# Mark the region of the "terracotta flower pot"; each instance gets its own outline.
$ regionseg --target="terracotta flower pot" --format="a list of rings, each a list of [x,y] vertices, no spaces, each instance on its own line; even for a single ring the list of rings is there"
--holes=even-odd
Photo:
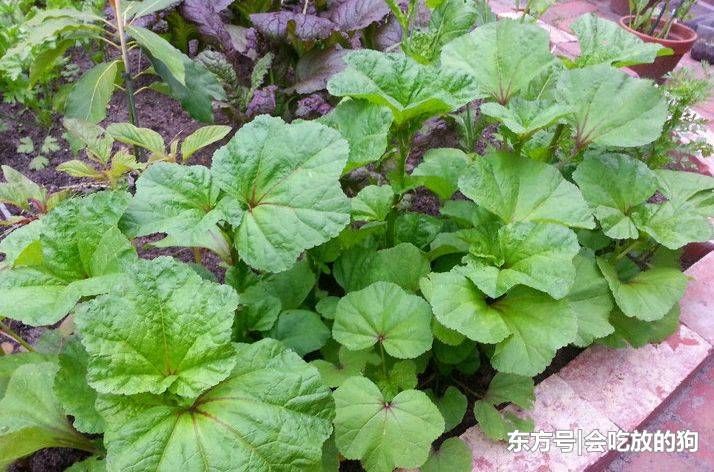
[[[669,35],[667,39],[661,39],[636,31],[628,26],[633,17],[633,14],[620,18],[619,23],[621,27],[634,34],[644,41],[650,43],[657,43],[673,50],[673,55],[657,57],[652,64],[646,64],[630,66],[639,76],[660,81],[664,75],[671,71],[676,67],[683,55],[689,52],[697,38],[697,33],[692,29],[680,23],[673,23],[671,27]]]

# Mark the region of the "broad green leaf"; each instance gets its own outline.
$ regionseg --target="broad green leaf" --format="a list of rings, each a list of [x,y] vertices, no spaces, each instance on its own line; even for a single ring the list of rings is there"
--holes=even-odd
[[[500,152],[495,152],[474,161],[473,165],[467,169],[459,181],[459,189],[469,198],[487,210],[497,215],[506,223],[517,221],[530,221],[562,224],[567,226],[583,228],[593,228],[594,224],[591,212],[577,187],[564,179],[558,169],[553,166],[526,158]]]
[[[436,33],[435,44],[437,49],[436,54],[438,54],[441,47],[454,39],[467,33],[476,25],[477,15],[476,0],[445,0],[435,7],[430,17],[429,26],[429,31]]]
[[[321,384],[318,372],[277,341],[266,339],[250,345],[240,344],[236,346],[237,358],[236,366],[229,377],[189,404],[178,403],[168,397],[148,394],[128,396],[103,396],[98,401],[98,406],[107,423],[104,441],[106,445],[109,470],[132,472],[151,470],[171,472],[179,470],[239,470],[288,472],[313,469],[321,460],[323,442],[331,435],[331,421],[334,409],[329,390]]]
[[[396,467],[410,468],[422,465],[427,459],[431,443],[444,431],[443,420],[439,411],[424,393],[416,390],[405,390],[387,402],[377,387],[368,379],[361,377],[354,377],[346,381],[333,393],[336,405],[335,428],[335,438],[340,453],[348,459],[360,459],[367,472],[390,472]]]
[[[0,268],[4,265],[10,267],[14,264],[17,259],[22,257],[23,252],[32,244],[39,240],[42,230],[42,220],[35,220],[30,223],[15,229],[4,237],[0,242],[0,253],[5,254],[5,260],[0,264]]]
[[[322,348],[330,337],[330,330],[325,325],[318,314],[308,310],[288,310],[281,313],[273,330],[270,337],[280,341],[287,347],[295,351],[298,355],[302,356]]]
[[[342,345],[339,350],[337,363],[335,364],[322,359],[315,360],[310,363],[318,370],[324,384],[334,388],[341,386],[344,381],[351,377],[361,375],[371,357],[380,358],[370,350],[358,351],[350,351]]]
[[[672,308],[665,316],[658,320],[654,321],[644,321],[624,315],[619,309],[614,309],[608,321],[614,326],[614,333],[600,340],[602,343],[615,348],[621,348],[629,346],[636,348],[642,347],[650,343],[660,343],[670,336],[680,326],[679,319],[680,309],[679,304],[675,304]]]
[[[381,159],[387,148],[389,131],[392,121],[392,115],[388,108],[362,100],[343,100],[328,114],[317,121],[337,130],[349,144],[349,157],[343,173]]]
[[[26,363],[16,368],[9,381],[4,396],[0,402],[1,413],[0,418],[0,467],[4,470],[17,459],[33,453],[41,449],[52,447],[67,447],[90,451],[95,451],[94,445],[89,440],[73,429],[53,391],[53,381],[58,368],[55,362]]]
[[[668,200],[659,204],[653,203],[647,203],[633,211],[633,219],[638,228],[669,249],[677,249],[691,242],[706,241],[712,238],[713,228],[710,219],[714,214],[714,178],[689,172],[662,170],[657,170],[657,176],[662,193]]]
[[[451,148],[438,148],[428,150],[425,154],[422,161],[413,171],[411,175],[412,180],[415,184],[423,186],[435,193],[441,200],[449,200],[458,189],[458,181],[471,160],[468,155],[459,149]]]
[[[261,284],[266,286],[269,292],[280,299],[283,310],[298,308],[307,297],[314,287],[317,278],[310,266],[308,259],[304,259],[299,261],[288,270],[266,276],[262,279]]]
[[[534,383],[532,378],[525,376],[497,372],[490,383],[487,391],[483,398],[483,400],[488,402],[495,406],[505,403],[511,403],[515,404],[523,409],[529,409],[533,407],[533,403],[535,399],[534,392]]]
[[[139,128],[130,123],[113,123],[106,127],[106,132],[116,140],[126,144],[139,146],[148,150],[155,155],[162,156],[166,154],[166,148],[164,140],[158,132],[147,128]]]
[[[423,250],[427,249],[444,227],[444,221],[436,217],[418,212],[407,212],[398,215],[394,222],[395,232],[395,241],[397,244],[402,243],[410,243]]]
[[[567,120],[573,129],[577,147],[582,148],[590,144],[597,144],[607,146],[634,147],[648,144],[659,137],[664,123],[667,117],[667,104],[660,90],[650,81],[631,77],[625,73],[605,64],[601,64],[580,69],[568,70],[562,74],[557,85],[558,102],[567,105],[573,111],[568,115]]]
[[[240,257],[256,269],[278,272],[288,269],[303,251],[321,244],[338,235],[349,222],[349,200],[342,192],[338,180],[347,159],[348,146],[336,130],[311,122],[286,124],[279,118],[260,116],[250,123],[242,127],[228,143],[214,154],[212,169],[213,179],[222,189],[238,201],[245,211],[242,222],[236,230],[235,243]]]
[[[236,327],[246,331],[267,331],[271,329],[278,318],[282,307],[280,299],[270,292],[269,287],[265,284],[256,284],[239,293],[240,307],[239,305],[236,321]]]
[[[472,452],[469,446],[461,438],[453,437],[444,441],[438,450],[432,451],[427,461],[420,468],[420,472],[468,472],[472,470]]]
[[[333,329],[333,338],[350,350],[363,350],[379,343],[389,355],[401,359],[417,357],[431,348],[432,341],[431,324],[431,311],[429,305],[420,297],[408,293],[396,284],[388,282],[377,282],[362,290],[349,293],[338,302]]]
[[[449,386],[444,393],[442,397],[438,398],[432,398],[444,419],[445,425],[445,432],[450,431],[461,423],[466,412],[467,408],[467,397],[455,387]]]
[[[418,289],[419,279],[430,272],[430,264],[424,253],[413,245],[408,243],[402,243],[393,247],[377,251],[357,248],[345,252],[335,263],[333,267],[333,273],[336,281],[348,292],[360,290],[377,281],[392,282],[407,290],[414,291]]]
[[[502,413],[497,410],[493,405],[488,402],[479,400],[474,403],[474,415],[479,426],[484,433],[489,439],[496,440],[506,440],[509,432],[517,430],[520,431],[532,431],[534,427],[533,421],[529,419],[523,419],[510,412]]]
[[[462,36],[449,43],[442,49],[441,62],[443,68],[465,73],[474,80],[483,97],[490,97],[503,105],[520,92],[526,89],[529,83],[553,63],[554,59],[550,52],[548,32],[536,25],[507,19],[480,26],[470,33]]]
[[[494,343],[504,340],[510,332],[508,327],[499,314],[489,308],[484,295],[469,278],[457,272],[446,272],[442,273],[432,273],[421,281],[421,290],[430,302],[434,315],[439,322],[446,327],[454,330],[476,341],[484,343]]]
[[[85,197],[65,200],[43,218],[38,242],[32,243],[33,253],[24,262],[32,261],[32,265],[0,271],[0,312],[23,323],[35,326],[55,323],[68,313],[81,298],[104,293],[122,278],[123,266],[136,258],[135,249],[116,226],[128,203],[129,195],[122,192],[99,192]],[[20,305],[16,300],[24,300]]]
[[[168,70],[171,74],[173,78],[183,86],[187,86],[186,65],[186,56],[159,35],[145,28],[134,25],[128,25],[126,31],[140,46],[148,51],[153,57],[161,62]]]
[[[79,340],[74,339],[67,344],[59,358],[59,369],[54,381],[54,391],[66,414],[74,418],[73,424],[76,429],[85,433],[95,434],[104,432],[104,421],[95,408],[97,393],[87,382],[88,355]]]
[[[391,186],[387,185],[379,186],[373,185],[369,185],[360,190],[356,196],[351,199],[352,211],[351,209],[352,218],[356,221],[384,221],[394,205],[395,194]]]
[[[198,129],[185,138],[181,145],[182,160],[186,161],[197,151],[224,138],[233,129],[229,126],[219,125],[214,125],[212,126],[205,126]]]
[[[470,78],[462,74],[440,68],[422,65],[402,54],[377,52],[373,50],[364,49],[352,52],[344,57],[347,68],[330,79],[327,85],[328,91],[333,95],[364,99],[378,105],[385,106],[391,110],[395,124],[401,126],[410,121],[420,121],[430,117],[454,111],[478,96]]]
[[[0,399],[3,398],[9,382],[16,369],[27,364],[39,364],[53,361],[53,356],[40,353],[36,351],[34,352],[18,352],[11,355],[2,356],[0,360]]]
[[[339,297],[333,296],[328,296],[321,299],[316,303],[315,308],[316,310],[323,318],[333,320],[335,315],[337,303],[339,302]]]
[[[114,89],[114,84],[118,68],[118,60],[107,63],[100,63],[85,73],[83,77],[75,83],[67,99],[64,112],[66,117],[80,119],[94,123],[98,123],[106,118],[106,110]]]
[[[648,199],[654,194],[658,187],[656,174],[652,171],[642,162],[622,154],[588,155],[573,173],[573,178],[577,183],[587,202],[592,206],[594,213],[606,235],[615,239],[635,239],[639,238],[639,233],[629,214],[631,210]]]
[[[625,315],[645,321],[654,321],[662,318],[677,304],[684,294],[687,284],[687,277],[677,269],[664,267],[655,267],[623,280],[616,267],[604,258],[598,258],[597,263],[610,288],[617,305]]]
[[[415,360],[402,360],[394,362],[389,370],[374,367],[372,371],[367,371],[367,377],[373,380],[386,399],[389,400],[393,398],[402,391],[416,389],[418,382]]]
[[[75,320],[89,357],[87,378],[90,385],[101,393],[128,394],[147,392],[158,394],[168,391],[181,396],[193,398],[229,375],[235,363],[235,352],[230,343],[231,327],[239,299],[232,288],[204,280],[188,266],[165,256],[149,261],[140,260],[127,270],[131,277],[108,293],[80,307]],[[158,340],[154,343],[146,343],[146,339]]]
[[[185,85],[182,79],[175,77],[169,67],[157,58],[150,56],[155,71],[163,79],[166,84],[158,83],[151,84],[153,89],[169,95],[180,101],[183,108],[195,119],[204,123],[213,123],[213,100],[226,100],[225,92],[218,78],[203,65],[190,59],[186,56],[181,55],[185,72]]]
[[[455,330],[478,342],[487,343],[497,343],[491,361],[494,368],[502,372],[531,376],[542,372],[549,364],[558,349],[572,342],[577,334],[577,319],[566,299],[555,300],[545,294],[526,287],[515,287],[497,301],[489,303],[486,297],[467,277],[455,272],[442,273],[432,273],[428,278],[422,279],[422,291],[428,295],[435,317],[445,326]]]
[[[575,268],[572,261],[581,248],[573,231],[561,225],[526,222],[516,222],[498,228],[497,235],[487,235],[488,239],[484,239],[483,234],[478,231],[469,232],[465,229],[463,233],[474,235],[468,238],[471,254],[465,259],[466,265],[458,270],[469,278],[485,293],[492,298],[498,298],[516,285],[525,285],[547,293],[558,300],[567,294],[575,279]]]
[[[218,225],[222,220],[235,225],[239,225],[243,216],[241,208],[233,204],[227,197],[219,201],[220,189],[213,181],[209,169],[202,166],[186,166],[168,163],[156,163],[141,175],[136,183],[136,192],[122,220],[122,226],[129,236],[144,236],[157,233],[166,233],[166,237],[152,244],[158,247],[180,246],[208,248],[220,255],[228,255],[230,251],[229,243]]]
[[[490,362],[497,371],[527,376],[532,376],[541,372],[549,365],[558,349],[574,341],[577,335],[577,318],[566,300],[554,300],[547,296],[524,287],[519,287],[514,289],[503,299],[491,305],[491,309],[497,309],[512,334],[496,346]]]
[[[7,203],[18,207],[24,210],[30,210],[30,200],[45,201],[47,193],[44,189],[21,173],[9,166],[4,165],[0,167],[4,176],[5,182],[0,184],[0,203]]]
[[[613,332],[613,328],[608,319],[614,305],[607,282],[602,276],[593,257],[582,253],[573,260],[576,270],[575,282],[566,298],[571,305],[573,312],[577,318],[578,330],[574,344],[580,347],[585,347],[592,343],[594,339],[606,336]]]
[[[521,139],[525,139],[531,136],[537,131],[541,129],[546,128],[556,123],[568,113],[568,109],[562,105],[541,100],[529,101],[516,96],[514,99],[510,100],[506,106],[493,102],[481,104],[480,110],[483,114],[495,118]]]
[[[578,18],[570,27],[578,38],[580,49],[580,55],[574,60],[578,67],[599,64],[603,63],[617,67],[623,67],[636,64],[651,63],[667,49],[656,43],[645,42],[615,23],[593,14],[587,14]]]

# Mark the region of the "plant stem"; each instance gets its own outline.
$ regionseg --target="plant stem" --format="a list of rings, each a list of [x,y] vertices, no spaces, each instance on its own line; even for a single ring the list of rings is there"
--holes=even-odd
[[[635,240],[624,248],[622,251],[615,256],[614,261],[618,261],[619,260],[630,252],[638,245],[639,245],[639,240]]]
[[[34,348],[28,343],[17,333],[4,323],[5,322],[0,321],[0,332],[9,338],[16,342],[27,350],[33,353]]]
[[[126,93],[128,105],[129,119],[134,126],[139,126],[135,101],[133,78],[131,74],[131,70],[126,39],[126,35],[124,29],[124,18],[121,12],[121,0],[111,0],[115,11],[117,33],[119,37],[122,60],[124,67],[123,77],[125,82]]]
[[[388,377],[386,366],[386,361],[383,344],[382,345],[381,339],[378,343],[380,347],[380,351],[383,375],[384,375],[385,379],[389,378]]]
[[[561,123],[557,125],[554,134],[548,146],[548,161],[552,161],[554,155],[559,141],[563,132],[565,125]]]

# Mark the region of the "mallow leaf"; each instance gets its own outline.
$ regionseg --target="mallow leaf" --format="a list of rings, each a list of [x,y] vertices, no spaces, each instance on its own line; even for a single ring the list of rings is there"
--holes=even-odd
[[[518,286],[512,289],[503,297],[491,303],[471,280],[455,271],[443,273],[431,273],[428,278],[422,279],[422,291],[428,295],[436,319],[445,326],[455,330],[478,342],[487,343],[496,343],[491,363],[496,370],[520,375],[533,376],[543,371],[549,364],[558,349],[572,342],[577,334],[577,319],[566,299],[556,300],[547,295],[527,287]]]
[[[418,296],[410,294],[394,283],[386,282],[376,282],[362,290],[349,293],[338,302],[333,327],[333,338],[350,350],[363,350],[379,343],[389,355],[400,359],[415,358],[430,349],[433,340],[431,330],[431,310],[428,303]]]
[[[614,329],[608,320],[614,305],[607,282],[600,273],[594,257],[582,251],[573,261],[576,269],[575,281],[566,298],[571,305],[573,313],[576,315],[578,324],[577,336],[573,343],[578,346],[585,347],[592,343],[595,339],[603,337],[612,333]]]
[[[293,471],[314,469],[321,459],[323,442],[331,435],[334,408],[329,389],[321,384],[317,371],[277,341],[266,339],[250,345],[240,344],[235,346],[236,357],[235,368],[226,379],[190,403],[176,402],[167,396],[150,394],[101,396],[97,405],[107,424],[104,440],[107,447],[107,462],[109,470],[135,471],[218,470]]]
[[[234,348],[230,343],[231,328],[238,303],[238,297],[232,288],[204,280],[187,265],[166,257],[160,257],[151,261],[141,260],[128,269],[129,277],[109,293],[81,306],[76,315],[76,323],[89,356],[87,379],[89,384],[101,393],[127,394],[146,392],[157,394],[167,391],[184,397],[193,398],[228,376],[236,361]]]
[[[475,402],[474,407],[474,414],[479,425],[486,436],[494,440],[501,440],[506,439],[508,432],[517,429],[521,431],[530,431],[534,428],[532,420],[519,418],[511,412],[502,413],[495,408],[500,404],[507,403],[513,403],[524,409],[532,408],[534,400],[534,381],[529,377],[498,372],[493,378],[486,393],[482,399]]]
[[[471,32],[452,41],[442,49],[441,64],[444,69],[465,73],[474,80],[482,97],[489,97],[504,105],[514,96],[525,89],[531,81],[553,63],[554,58],[550,52],[548,32],[536,25],[507,19],[479,26]]]
[[[629,346],[636,348],[642,347],[651,343],[660,343],[670,336],[680,325],[679,321],[680,309],[679,304],[675,304],[665,316],[655,321],[645,321],[625,315],[618,309],[613,310],[610,316],[609,321],[614,328],[614,332],[608,336],[598,341],[608,346],[615,348],[621,348]]]
[[[375,357],[378,362],[382,362],[372,349],[360,351],[351,351],[341,345],[338,354],[338,358],[336,364],[322,359],[313,360],[310,364],[318,370],[324,384],[334,388],[338,387],[345,381],[351,377],[362,375],[367,363]]]
[[[460,392],[457,387],[449,386],[440,398],[432,398],[443,417],[445,422],[445,432],[450,431],[461,423],[466,412],[468,400],[464,394]]]
[[[654,321],[662,318],[677,304],[684,294],[687,284],[687,277],[677,269],[666,267],[654,267],[623,280],[615,265],[603,258],[598,258],[597,263],[610,288],[617,305],[625,315],[645,321]]]
[[[575,64],[579,67],[604,63],[618,67],[623,67],[636,64],[652,63],[657,57],[667,52],[666,48],[656,43],[645,42],[615,23],[593,14],[587,14],[580,17],[572,24],[571,28],[577,37],[580,47],[580,54],[575,60]]]
[[[455,110],[474,99],[477,95],[471,79],[463,74],[435,67],[421,65],[403,54],[378,52],[373,50],[364,49],[352,52],[344,57],[348,67],[330,79],[327,86],[329,92],[336,96],[347,96],[367,100],[378,105],[386,106],[391,110],[395,123],[400,126],[411,120],[418,121]]]
[[[330,330],[323,322],[317,313],[307,310],[286,310],[281,313],[273,330],[270,337],[280,341],[287,347],[295,351],[298,355],[302,356],[322,348],[330,337]]]
[[[384,221],[394,205],[395,193],[391,186],[387,185],[378,186],[376,185],[368,185],[360,190],[358,194],[351,199],[352,212],[352,216],[355,221]]]
[[[303,251],[321,244],[338,235],[349,222],[349,201],[342,191],[338,179],[348,159],[348,145],[337,131],[313,122],[287,124],[278,117],[260,116],[241,128],[229,142],[215,153],[211,170],[214,181],[229,195],[237,200],[245,212],[242,221],[235,231],[235,244],[241,258],[254,268],[272,272],[279,272],[288,269]]]
[[[468,240],[471,254],[465,258],[466,265],[459,268],[459,271],[470,279],[485,293],[492,298],[498,298],[516,285],[525,285],[547,293],[556,299],[563,298],[567,293],[575,278],[575,270],[572,261],[581,248],[573,231],[560,225],[543,223],[517,222],[500,227],[495,237],[484,238],[482,232],[465,230],[461,232],[472,235]]]
[[[531,101],[523,99],[519,97],[514,97],[505,106],[495,102],[484,103],[480,107],[481,112],[486,115],[497,119],[507,128],[521,139],[524,139],[529,137],[539,130],[547,127],[555,123],[562,118],[568,113],[568,109],[563,105],[556,103],[550,103],[544,100],[535,100]]]
[[[347,458],[360,460],[368,472],[390,472],[397,467],[411,468],[420,466],[427,460],[431,443],[444,431],[444,422],[438,410],[425,393],[415,390],[406,390],[387,401],[376,385],[364,377],[353,377],[344,382],[334,393],[336,407],[335,426],[335,435],[337,446],[341,454]]]
[[[472,452],[469,446],[460,437],[452,437],[444,441],[438,449],[431,452],[427,461],[420,468],[420,472],[468,472],[472,470]]]
[[[664,123],[667,117],[667,104],[660,90],[650,81],[631,77],[625,73],[606,64],[602,64],[576,69],[572,69],[561,74],[557,87],[558,102],[568,106],[572,112],[565,118],[574,130],[573,136],[579,149],[591,144],[597,144],[607,146],[634,147],[648,144],[659,137]]]
[[[0,313],[33,326],[55,323],[68,313],[81,298],[96,295],[105,292],[121,278],[124,265],[136,259],[135,249],[117,227],[117,222],[128,205],[129,195],[123,192],[99,192],[85,197],[65,200],[41,220],[39,239],[22,249],[18,256],[23,255],[22,266],[0,272]]]
[[[638,228],[669,249],[677,249],[691,242],[706,241],[712,238],[713,229],[710,219],[714,213],[714,178],[689,172],[665,170],[656,171],[658,185],[667,201],[659,203],[646,203],[633,211],[632,217]]]
[[[72,339],[65,347],[59,357],[59,368],[54,383],[54,390],[57,397],[60,401],[66,414],[74,418],[73,424],[76,429],[83,432],[92,434],[103,433],[104,423],[103,419],[96,410],[95,405],[97,393],[87,382],[88,354],[78,339]]]
[[[464,173],[459,182],[459,188],[463,194],[487,210],[497,215],[506,223],[517,221],[529,221],[561,224],[567,226],[582,228],[594,228],[594,222],[591,212],[577,187],[563,178],[559,170],[553,166],[526,158],[502,152],[493,152],[475,161]]]
[[[68,447],[94,452],[95,448],[91,441],[80,434],[71,426],[62,407],[53,390],[53,383],[57,368],[56,361],[24,363],[15,369],[7,385],[4,396],[0,402],[1,413],[0,418],[0,467],[4,470],[16,460],[44,448],[57,447]]]
[[[160,162],[153,165],[139,177],[136,183],[136,192],[122,220],[122,225],[126,233],[133,237],[150,235],[156,233],[166,233],[166,237],[152,244],[158,247],[180,246],[208,248],[220,255],[229,256],[230,248],[225,236],[218,226],[220,222],[225,221],[236,226],[240,225],[244,211],[229,198],[220,199],[221,191],[213,181],[209,169],[202,166],[186,166],[177,164]]]
[[[441,200],[449,200],[458,189],[458,180],[472,159],[465,153],[459,149],[451,148],[437,148],[428,150],[423,157],[422,161],[413,171],[411,175],[411,180],[417,185],[423,186],[435,193]]]
[[[375,282],[380,281],[392,282],[409,291],[414,291],[418,289],[419,279],[431,271],[429,261],[423,252],[410,243],[401,243],[393,247],[377,251],[360,248],[355,248],[347,251],[334,263],[333,272],[336,281],[348,292],[362,289]]]
[[[337,130],[349,144],[349,158],[343,172],[347,172],[354,169],[379,160],[384,154],[387,148],[389,131],[392,121],[392,115],[387,107],[377,105],[365,100],[354,100],[348,99],[342,101],[328,114],[317,121]]]
[[[622,154],[587,155],[572,175],[587,202],[591,205],[605,235],[614,239],[635,239],[639,238],[639,232],[630,216],[631,210],[647,200],[654,194],[658,187],[657,176],[645,163]]]

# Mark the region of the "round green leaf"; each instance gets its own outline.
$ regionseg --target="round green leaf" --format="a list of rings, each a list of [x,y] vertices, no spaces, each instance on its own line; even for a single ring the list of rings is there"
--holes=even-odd
[[[406,390],[395,396],[391,401],[387,401],[374,383],[364,377],[353,377],[344,382],[334,393],[336,407],[335,426],[335,436],[338,449],[347,459],[360,459],[368,472],[390,472],[396,467],[420,467],[427,459],[431,443],[444,431],[444,421],[436,406],[431,402],[425,393],[415,390]]]
[[[468,445],[460,438],[455,437],[447,439],[443,442],[438,450],[432,451],[427,462],[420,467],[421,472],[470,472],[472,469],[472,452]]]
[[[164,395],[103,396],[98,401],[98,406],[107,423],[104,440],[107,447],[107,469],[131,472],[150,470],[170,472],[181,470],[210,470],[291,471],[313,470],[321,460],[323,443],[330,436],[332,429],[331,421],[334,409],[329,389],[321,384],[317,371],[277,341],[267,339],[250,345],[240,344],[236,346],[237,358],[236,366],[230,376],[189,404],[181,404]]]
[[[351,350],[363,350],[379,342],[388,354],[401,359],[417,357],[431,348],[432,341],[431,324],[431,310],[428,303],[420,297],[408,293],[396,284],[388,282],[376,282],[365,289],[347,294],[338,304],[333,329],[333,336],[340,343]]]
[[[223,190],[236,199],[245,211],[244,217],[235,234],[235,244],[241,258],[254,268],[271,272],[279,272],[290,268],[302,251],[321,244],[338,235],[349,222],[349,201],[342,191],[338,180],[348,158],[348,145],[337,131],[314,122],[285,123],[280,118],[261,116],[241,128],[229,142],[215,153],[211,170],[214,180]]]

